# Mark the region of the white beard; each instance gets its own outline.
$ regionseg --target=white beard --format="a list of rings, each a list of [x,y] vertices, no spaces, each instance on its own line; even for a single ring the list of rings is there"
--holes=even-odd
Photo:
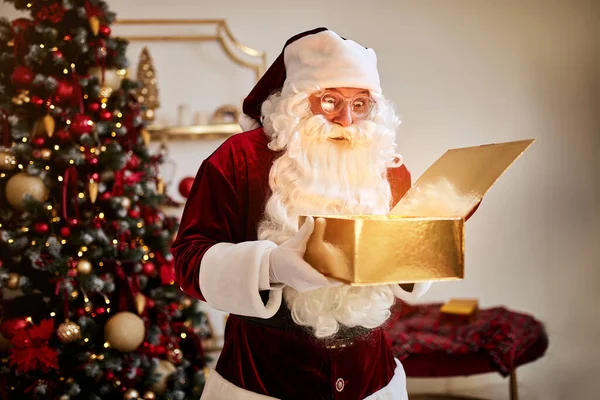
[[[329,123],[322,115],[309,116],[304,112],[289,112],[294,108],[294,99],[274,99],[263,108],[263,113],[270,116],[262,121],[271,140],[270,148],[286,150],[274,163],[270,172],[269,182],[272,193],[266,204],[265,216],[259,225],[258,238],[281,244],[298,232],[298,215],[347,215],[388,214],[392,197],[386,170],[399,158],[395,153],[395,126],[398,120],[392,117],[393,128],[388,125],[371,121],[362,121],[348,128]],[[302,326],[311,327],[316,338],[327,338],[337,333],[341,326],[349,328],[361,327],[372,329],[382,325],[391,315],[390,309],[396,299],[388,285],[356,287],[344,285],[337,287],[328,287],[308,292],[301,292],[289,287],[284,287],[284,297],[295,323]],[[332,137],[345,137],[347,142],[332,142]],[[288,111],[268,113],[269,107]]]

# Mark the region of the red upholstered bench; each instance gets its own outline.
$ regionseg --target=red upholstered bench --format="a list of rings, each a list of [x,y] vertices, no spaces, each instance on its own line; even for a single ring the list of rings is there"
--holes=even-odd
[[[548,346],[548,338],[543,325],[533,317],[526,314],[510,311],[502,307],[481,310],[478,317],[474,322],[458,325],[447,323],[440,319],[440,304],[412,305],[402,303],[394,318],[387,326],[387,334],[395,355],[403,364],[407,377],[450,377],[467,376],[498,371],[503,376],[509,376],[510,400],[518,400],[516,369],[543,356]]]

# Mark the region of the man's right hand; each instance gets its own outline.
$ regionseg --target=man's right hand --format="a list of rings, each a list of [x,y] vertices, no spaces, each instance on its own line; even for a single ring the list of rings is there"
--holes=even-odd
[[[280,283],[291,287],[301,292],[315,290],[330,285],[330,281],[322,274],[305,261],[303,257],[306,250],[306,244],[314,229],[314,219],[308,216],[304,224],[294,236],[271,251],[269,260],[270,268],[270,283]]]

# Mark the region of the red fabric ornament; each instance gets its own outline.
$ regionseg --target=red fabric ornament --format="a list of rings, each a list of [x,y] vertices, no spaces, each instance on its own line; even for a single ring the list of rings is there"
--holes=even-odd
[[[112,119],[112,113],[108,110],[102,110],[99,115],[100,119],[104,121],[107,121]]]
[[[163,285],[169,285],[174,283],[176,275],[175,274],[174,262],[166,262],[160,266],[160,278]]]
[[[34,231],[39,234],[47,234],[49,231],[49,226],[47,223],[43,222],[36,222],[34,226]]]
[[[99,29],[99,35],[100,35],[105,38],[109,37],[111,33],[111,30],[109,26],[105,25],[101,25]]]
[[[10,339],[13,346],[9,363],[11,367],[15,367],[18,372],[25,373],[32,370],[39,370],[46,373],[53,369],[58,371],[57,357],[57,353],[55,349],[49,347],[48,342],[55,330],[53,318],[40,321],[40,325],[25,328],[25,334],[19,334]]]
[[[70,130],[77,135],[81,135],[89,133],[93,130],[93,122],[91,118],[84,114],[77,114],[71,122],[71,126]]]
[[[32,140],[33,145],[37,147],[41,147],[45,145],[45,138],[40,136],[36,137]]]
[[[101,104],[98,102],[92,102],[88,104],[88,109],[90,112],[94,112],[94,113],[99,111],[101,107]]]
[[[11,76],[12,81],[17,88],[29,88],[32,83],[34,78],[34,74],[29,68],[22,66],[17,66],[14,70]]]
[[[71,232],[69,227],[65,226],[60,228],[60,235],[64,238],[65,238],[69,237]]]
[[[39,97],[34,95],[35,96],[31,96],[30,100],[30,104],[32,104],[37,107],[40,107],[45,104],[43,99]]]
[[[127,165],[127,169],[133,170],[137,170],[138,169],[140,165],[140,161],[139,157],[134,154],[132,154],[129,159]]]
[[[194,178],[192,177],[187,177],[183,179],[182,179],[180,183],[178,188],[179,192],[183,197],[187,198],[191,192],[192,187],[194,182]]]
[[[55,91],[55,101],[60,104],[68,103],[72,99],[74,92],[74,87],[72,82],[66,80],[62,80],[58,82],[57,87]]]
[[[35,19],[38,21],[47,21],[51,22],[55,24],[61,22],[66,12],[65,8],[64,8],[60,2],[56,2],[46,6],[46,5],[42,6],[35,14]]]
[[[132,209],[133,210],[130,210],[128,214],[130,218],[137,219],[140,217],[140,212]]]
[[[68,221],[69,226],[74,227],[78,225],[79,224],[79,220],[76,218],[70,218]]]
[[[24,58],[28,51],[28,46],[26,34],[27,30],[33,26],[34,22],[31,20],[24,18],[14,19],[11,24],[14,40],[14,54],[16,59],[18,63],[23,64],[24,62]]]
[[[155,264],[151,262],[147,262],[143,264],[142,269],[142,273],[147,276],[151,276],[155,273],[156,267],[155,269]]]
[[[68,131],[63,130],[65,129],[59,129],[55,134],[55,135],[60,141],[65,142],[71,139],[71,137]]]
[[[18,334],[27,327],[28,323],[25,318],[12,318],[14,319],[4,320],[0,326],[0,333],[6,338],[10,340],[12,337]]]
[[[113,195],[109,192],[107,191],[103,193],[102,193],[100,197],[101,200],[104,201],[108,201],[112,196]]]

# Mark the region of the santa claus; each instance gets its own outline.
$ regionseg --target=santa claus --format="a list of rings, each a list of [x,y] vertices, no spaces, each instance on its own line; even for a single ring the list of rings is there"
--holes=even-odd
[[[178,282],[183,290],[230,314],[226,325],[224,346],[215,370],[210,373],[201,399],[407,399],[403,367],[393,356],[382,327],[389,318],[396,298],[415,298],[427,291],[430,284],[415,284],[410,292],[397,285],[352,287],[330,279],[311,267],[303,258],[307,240],[315,229],[323,229],[323,221],[310,218],[299,229],[299,216],[386,214],[411,186],[410,175],[396,151],[396,131],[399,121],[390,102],[382,95],[375,52],[324,28],[320,28],[294,36],[285,45],[282,53],[245,100],[241,124],[247,131],[230,138],[202,163],[187,201],[178,236],[173,246]]]

